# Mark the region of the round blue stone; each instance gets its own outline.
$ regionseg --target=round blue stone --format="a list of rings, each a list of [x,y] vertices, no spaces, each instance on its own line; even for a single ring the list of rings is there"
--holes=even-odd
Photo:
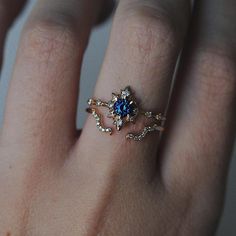
[[[115,102],[114,107],[114,111],[118,116],[119,114],[122,118],[128,115],[128,114],[132,114],[134,109],[133,105],[128,103],[130,102],[126,99],[119,99]]]

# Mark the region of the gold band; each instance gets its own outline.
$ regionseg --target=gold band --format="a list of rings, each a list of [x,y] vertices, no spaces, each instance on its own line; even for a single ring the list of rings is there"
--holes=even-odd
[[[149,119],[153,121],[149,126],[145,126],[141,132],[135,134],[133,133],[128,133],[126,136],[127,139],[132,139],[136,141],[140,141],[150,132],[158,131],[160,132],[164,130],[163,125],[162,127],[162,122],[166,120],[166,119],[161,113],[155,114],[149,111],[144,111],[138,108],[137,104],[133,97],[133,93],[131,91],[130,87],[126,87],[120,94],[112,94],[112,99],[107,102],[99,99],[95,99],[89,98],[88,103],[89,107],[85,110],[92,114],[96,121],[96,125],[100,132],[108,133],[111,135],[113,131],[112,128],[104,127],[102,120],[102,115],[98,111],[97,107],[105,107],[109,109],[108,117],[113,119],[113,123],[119,132],[125,124],[130,122],[134,123],[138,115],[142,115]]]

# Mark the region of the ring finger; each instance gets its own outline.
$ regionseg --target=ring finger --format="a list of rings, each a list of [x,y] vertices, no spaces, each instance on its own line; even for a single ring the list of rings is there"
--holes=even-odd
[[[188,23],[188,19],[190,11],[190,4],[188,0],[149,1],[123,0],[119,4],[114,21],[109,45],[100,76],[97,83],[94,94],[94,98],[100,98],[107,101],[111,99],[111,92],[118,92],[129,84],[135,93],[135,97],[139,98],[139,103],[142,108],[149,111],[158,112],[163,112],[167,104],[172,78],[176,61],[182,45]],[[120,132],[111,137],[109,135],[100,133],[96,128],[95,122],[92,116],[88,119],[79,141],[79,146],[81,150],[87,150],[88,143],[94,146],[84,154],[87,162],[89,156],[91,157],[96,156],[103,163],[110,163],[110,158],[114,150],[114,157],[120,155],[116,158],[120,161],[122,156],[130,159],[134,158],[140,161],[134,161],[135,165],[142,165],[144,157],[147,161],[148,171],[150,173],[150,167],[154,166],[152,161],[155,161],[158,140],[156,136],[150,135],[143,140],[141,144],[125,139],[125,134],[133,127],[135,132],[142,130],[143,125],[139,122],[134,126],[129,126]],[[105,120],[105,124],[108,124],[109,120]]]

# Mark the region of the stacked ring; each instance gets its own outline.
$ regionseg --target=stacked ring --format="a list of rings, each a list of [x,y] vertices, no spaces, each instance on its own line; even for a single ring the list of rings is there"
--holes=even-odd
[[[128,85],[125,89],[121,90],[120,94],[112,93],[112,99],[108,102],[97,99],[89,98],[88,103],[89,107],[85,110],[92,114],[96,121],[97,128],[102,132],[108,133],[111,135],[113,132],[112,128],[104,127],[102,121],[102,117],[97,110],[98,107],[104,107],[108,108],[109,112],[108,117],[113,119],[113,123],[119,132],[125,124],[130,123],[135,123],[136,119],[139,115],[142,115],[149,119],[153,120],[152,124],[143,128],[143,130],[136,134],[132,133],[128,133],[126,136],[127,139],[132,139],[136,141],[141,141],[149,132],[158,131],[163,131],[164,129],[161,123],[167,119],[160,113],[156,114],[149,111],[144,111],[138,107],[137,103],[129,86]]]

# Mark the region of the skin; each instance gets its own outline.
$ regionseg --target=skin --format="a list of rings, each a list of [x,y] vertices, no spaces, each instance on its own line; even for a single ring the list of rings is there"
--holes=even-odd
[[[199,236],[211,235],[215,233],[222,210],[227,173],[234,140],[235,124],[236,52],[235,0],[197,0],[192,11],[188,0],[120,0],[115,15],[109,44],[102,68],[94,92],[94,97],[109,100],[112,92],[117,92],[129,84],[132,88],[144,109],[158,112],[166,110],[174,71],[179,53],[183,48],[171,100],[168,111],[164,134],[152,133],[141,142],[127,141],[124,137],[129,129],[138,130],[143,125],[141,120],[133,126],[129,126],[111,136],[98,132],[93,117],[89,115],[81,134],[76,129],[76,111],[81,64],[92,27],[105,18],[112,2],[100,0],[38,0],[23,30],[6,102],[5,116],[0,135],[0,236],[26,236],[71,235],[92,236],[96,235],[113,236],[170,236],[174,235]],[[0,40],[2,48],[7,30],[24,5],[24,1],[0,0]],[[16,12],[12,12],[13,3]],[[107,118],[105,124],[110,122]]]

